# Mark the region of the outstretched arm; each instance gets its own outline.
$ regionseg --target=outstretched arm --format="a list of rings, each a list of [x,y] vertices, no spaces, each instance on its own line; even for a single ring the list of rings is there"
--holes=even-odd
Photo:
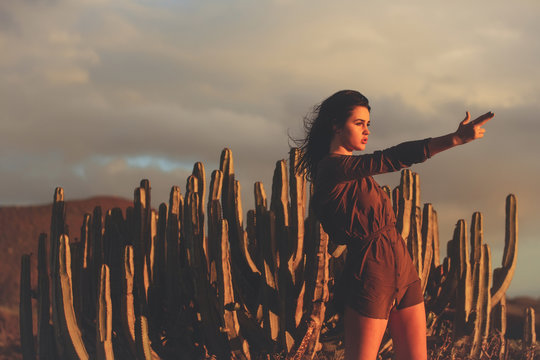
[[[430,155],[432,156],[440,152],[451,148],[455,146],[464,144],[484,136],[485,129],[481,126],[494,117],[494,113],[488,112],[471,121],[470,120],[470,114],[467,110],[465,119],[461,121],[457,130],[453,133],[438,137],[432,138],[428,144]]]

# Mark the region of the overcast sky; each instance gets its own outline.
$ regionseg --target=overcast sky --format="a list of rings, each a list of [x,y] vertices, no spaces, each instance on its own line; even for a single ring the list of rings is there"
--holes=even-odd
[[[439,215],[442,249],[458,219],[470,220],[474,210],[485,213],[485,240],[491,245],[493,267],[500,266],[504,236],[505,195],[513,192],[518,198],[520,234],[517,270],[508,294],[540,296],[540,284],[535,277],[540,271],[538,161],[540,63],[539,4],[534,1],[385,1],[368,3],[357,1],[204,1],[8,0],[0,2],[0,139],[0,205],[45,203],[51,201],[55,186],[64,187],[67,200],[105,194],[130,197],[141,178],[151,179],[154,207],[167,200],[171,185],[183,187],[195,161],[204,162],[208,177],[218,166],[221,150],[226,147],[233,151],[237,179],[241,180],[244,211],[251,208],[253,182],[263,181],[268,194],[275,162],[288,155],[288,135],[302,136],[302,118],[318,103],[339,89],[357,89],[369,98],[373,110],[369,152],[404,141],[445,134],[454,131],[468,109],[474,117],[491,110],[497,115],[487,126],[486,138],[440,154],[413,169],[421,175],[423,202],[432,202]],[[399,173],[376,177],[381,184],[398,185]]]

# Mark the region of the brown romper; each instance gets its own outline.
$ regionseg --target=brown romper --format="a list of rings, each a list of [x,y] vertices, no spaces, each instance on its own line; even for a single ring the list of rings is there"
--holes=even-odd
[[[314,193],[312,199],[312,206],[324,229],[330,236],[331,241],[340,244],[347,244],[348,251],[344,271],[335,289],[334,301],[339,312],[343,312],[344,306],[348,305],[362,315],[373,318],[387,319],[393,305],[400,309],[422,303],[423,297],[418,274],[409,254],[404,241],[395,226],[396,221],[390,199],[372,177],[372,175],[396,171],[424,161],[430,157],[427,144],[429,139],[406,142],[372,154],[360,155],[343,155],[329,154],[319,162],[314,182]]]

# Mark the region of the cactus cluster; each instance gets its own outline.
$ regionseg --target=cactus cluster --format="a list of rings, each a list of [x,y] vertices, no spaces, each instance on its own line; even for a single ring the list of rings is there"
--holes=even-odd
[[[29,257],[23,255],[21,273],[21,339],[26,359],[64,359],[132,359],[197,359],[214,356],[219,359],[261,359],[278,353],[291,359],[311,359],[324,347],[339,316],[331,306],[333,287],[342,270],[347,253],[345,247],[333,245],[307,205],[310,191],[304,174],[293,171],[299,156],[299,149],[291,149],[289,161],[281,160],[276,163],[269,200],[261,182],[254,183],[254,209],[249,209],[244,223],[239,181],[235,179],[232,152],[226,148],[221,154],[220,169],[212,172],[208,190],[204,166],[197,162],[187,180],[184,195],[178,186],[172,186],[168,203],[161,203],[156,211],[151,206],[151,188],[148,180],[143,180],[134,192],[134,203],[124,212],[116,208],[104,212],[98,207],[84,217],[78,241],[69,241],[62,188],[55,190],[48,248],[46,234],[40,235],[38,253],[38,304],[37,353],[33,341]],[[507,198],[506,240],[502,265],[492,273],[489,245],[483,243],[482,214],[474,213],[470,230],[470,251],[465,220],[458,221],[445,258],[440,263],[437,213],[431,204],[421,206],[419,176],[405,169],[396,189],[383,188],[393,201],[399,231],[405,240],[424,289],[430,337],[440,337],[442,320],[453,318],[457,336],[469,339],[471,357],[479,354],[491,328],[497,328],[504,342],[506,307],[505,293],[515,269],[517,250],[517,205],[513,194]],[[391,352],[392,342],[386,338],[380,351],[383,358]]]
[[[192,175],[188,177],[184,196],[178,186],[172,187],[168,204],[161,203],[157,211],[151,208],[151,185],[146,179],[135,189],[133,206],[126,210],[112,209],[104,213],[99,206],[83,218],[79,240],[71,242],[65,222],[65,208],[62,189],[57,187],[54,197],[48,248],[46,234],[41,235],[39,245],[37,298],[39,303],[37,343],[39,358],[84,359],[136,358],[140,359],[175,358],[197,359],[212,356],[222,359],[253,359],[275,353],[302,354],[300,358],[311,358],[320,347],[318,339],[328,297],[328,272],[327,237],[313,217],[306,219],[306,178],[292,170],[298,158],[298,150],[292,150],[290,173],[284,160],[277,162],[269,207],[262,183],[255,184],[255,209],[248,211],[246,226],[244,224],[239,182],[235,180],[232,152],[226,148],[221,155],[220,169],[213,171],[207,192],[205,169],[201,163],[195,163]],[[26,359],[37,358],[33,345],[29,255],[22,258],[21,279],[21,327]],[[309,238],[303,236],[306,231],[311,232]]]

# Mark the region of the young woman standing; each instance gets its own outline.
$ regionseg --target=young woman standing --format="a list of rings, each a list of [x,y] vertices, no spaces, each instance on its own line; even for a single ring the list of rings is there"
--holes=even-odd
[[[334,296],[335,304],[344,316],[345,360],[359,359],[367,360],[376,358],[385,329],[389,327],[397,359],[426,359],[426,327],[424,303],[419,277],[403,240],[395,227],[396,220],[390,199],[371,176],[396,171],[424,161],[439,152],[483,137],[485,130],[481,127],[495,115],[489,112],[471,121],[468,113],[455,132],[438,137],[406,142],[384,150],[364,155],[353,155],[352,151],[364,151],[369,137],[370,111],[369,100],[357,91],[345,90],[336,93],[325,100],[317,107],[313,118],[305,122],[306,138],[300,141],[302,154],[297,170],[306,170],[308,178],[315,184],[311,204],[324,229],[335,243],[347,245],[347,257],[345,267]]]

